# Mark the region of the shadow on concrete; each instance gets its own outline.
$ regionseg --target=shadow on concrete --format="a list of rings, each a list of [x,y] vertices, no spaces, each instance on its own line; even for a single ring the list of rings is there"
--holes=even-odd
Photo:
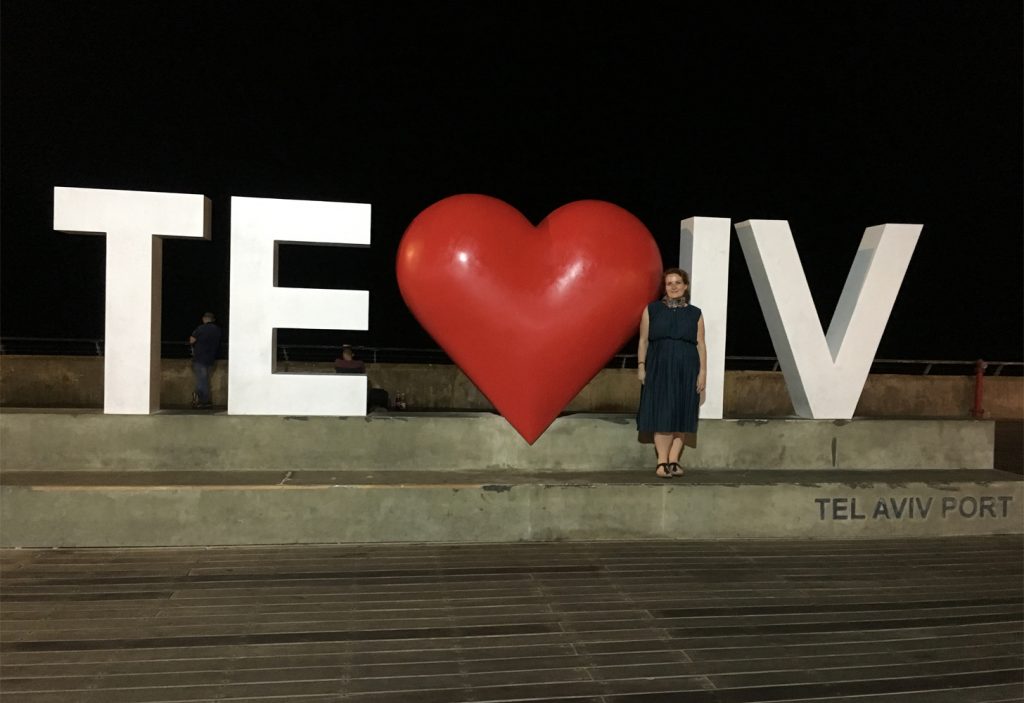
[[[1000,421],[995,423],[994,462],[994,468],[1000,470],[1024,475],[1024,421]]]

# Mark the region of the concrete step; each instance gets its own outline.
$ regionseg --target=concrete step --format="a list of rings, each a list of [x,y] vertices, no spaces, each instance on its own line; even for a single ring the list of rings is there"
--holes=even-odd
[[[566,540],[785,538],[813,539],[898,538],[1024,533],[1022,476],[993,470],[890,470],[869,472],[846,470],[690,470],[683,479],[657,479],[649,469],[606,471],[562,471],[460,470],[408,471],[53,471],[5,471],[0,474],[0,547],[153,546],[389,542],[500,542]]]
[[[484,468],[514,468],[526,471],[563,470],[584,472],[648,466],[653,458],[653,447],[640,441],[632,415],[569,415],[558,418],[533,447],[526,444],[502,417],[489,413],[387,413],[361,417],[262,417],[170,411],[144,416],[105,415],[99,412],[11,411],[0,412],[0,469],[35,470],[240,470],[288,468],[330,470],[474,470]],[[968,420],[858,419],[847,421],[729,419],[702,421],[695,445],[685,450],[684,463],[691,467],[723,470],[916,469],[993,469],[994,423]]]

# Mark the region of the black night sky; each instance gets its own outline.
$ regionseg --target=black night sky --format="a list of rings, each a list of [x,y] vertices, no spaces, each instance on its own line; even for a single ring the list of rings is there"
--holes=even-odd
[[[536,223],[567,201],[592,198],[612,201],[638,216],[656,237],[667,266],[677,261],[679,220],[695,215],[789,220],[818,310],[826,326],[865,227],[886,222],[924,223],[922,236],[877,355],[885,358],[1020,359],[1022,346],[1022,124],[1022,5],[1018,0],[696,3],[644,2],[124,2],[8,0],[2,6],[2,336],[92,338],[103,337],[104,239],[52,232],[52,187],[67,186],[198,193],[213,199],[213,241],[167,240],[164,245],[163,339],[184,339],[206,309],[215,310],[228,330],[229,200],[231,195],[372,203],[373,230],[370,250],[290,245],[282,249],[281,285],[371,290],[370,331],[292,334],[295,341],[410,347],[435,347],[406,309],[394,278],[394,259],[404,227],[425,207],[451,194],[480,192],[507,201]],[[734,355],[774,354],[738,243],[733,237],[727,353]]]

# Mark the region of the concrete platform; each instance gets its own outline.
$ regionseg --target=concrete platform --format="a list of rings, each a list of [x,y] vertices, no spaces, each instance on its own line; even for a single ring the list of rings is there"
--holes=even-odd
[[[1022,476],[991,470],[894,470],[869,472],[845,470],[693,470],[680,479],[658,479],[647,469],[596,472],[566,471],[528,472],[504,470],[468,471],[238,471],[136,472],[6,471],[0,474],[0,545],[7,547],[50,546],[157,546],[380,542],[503,542],[569,540],[776,538],[822,539],[901,538],[1024,533]]]
[[[383,413],[362,418],[229,416],[223,413],[165,412],[147,416],[112,416],[97,412],[19,411],[0,412],[0,470],[242,470],[265,469],[366,470],[467,470],[512,468],[527,471],[602,471],[650,465],[653,447],[639,442],[632,415],[570,415],[559,418],[534,446],[527,445],[501,417],[490,413]],[[690,467],[723,470],[822,470],[993,469],[994,423],[968,420],[864,419],[841,421],[733,419],[701,422],[696,448],[687,448],[683,463]]]
[[[727,420],[702,422],[697,446],[686,450],[687,477],[668,481],[653,476],[653,447],[639,442],[631,415],[573,415],[560,418],[532,448],[500,417],[492,414],[385,414],[359,418],[229,416],[222,413],[165,413],[149,416],[109,416],[100,413],[31,411],[0,413],[0,546],[159,546],[393,542],[499,542],[573,540],[780,538],[820,539],[1022,534],[1022,476],[993,470],[993,423],[956,420]]]

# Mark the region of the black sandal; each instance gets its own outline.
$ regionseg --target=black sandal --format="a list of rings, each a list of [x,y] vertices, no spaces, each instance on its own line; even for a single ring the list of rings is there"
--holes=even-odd
[[[685,472],[681,466],[678,462],[671,462],[668,464],[670,475],[674,477],[679,476],[683,476]]]
[[[658,463],[656,467],[656,476],[663,479],[671,479],[672,475],[668,468],[670,464],[666,463]],[[663,475],[658,473],[658,470],[663,469],[661,468],[665,466],[664,471],[667,472]]]

